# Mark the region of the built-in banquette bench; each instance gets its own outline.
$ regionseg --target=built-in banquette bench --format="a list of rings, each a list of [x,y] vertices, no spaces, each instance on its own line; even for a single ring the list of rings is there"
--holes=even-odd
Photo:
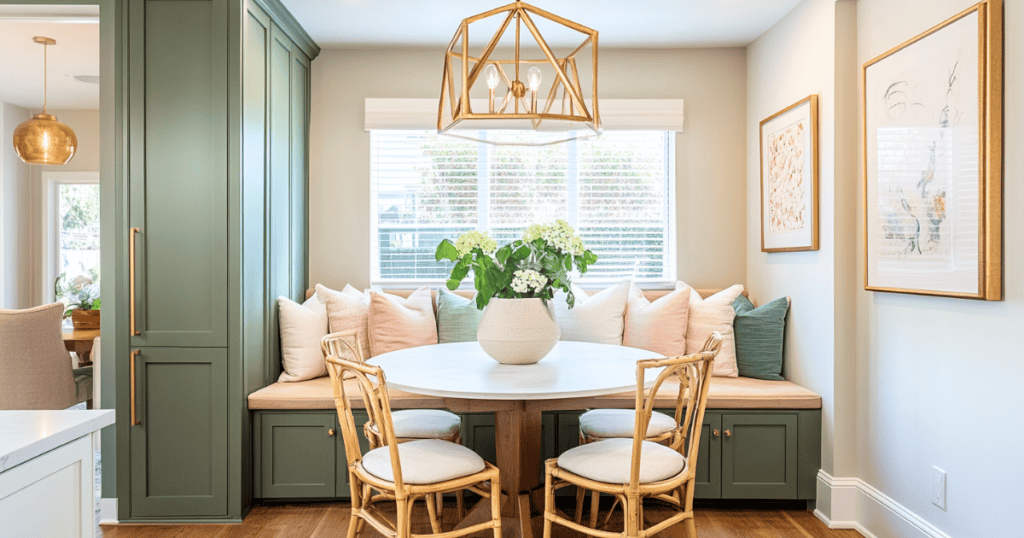
[[[699,455],[696,497],[706,499],[776,499],[814,501],[816,475],[820,467],[821,425],[821,396],[788,381],[767,381],[742,377],[736,378],[714,377],[710,386]],[[323,377],[303,382],[276,383],[250,394],[247,401],[254,420],[254,495],[260,499],[316,499],[349,497],[345,459],[329,378]],[[550,458],[578,444],[578,417],[585,408],[633,408],[634,394],[626,393],[588,398],[583,405],[578,399],[545,401],[543,420],[543,458]],[[493,414],[462,413],[462,440],[488,461],[496,461]],[[439,398],[391,390],[390,397],[393,409],[444,408],[444,402]],[[658,406],[671,415],[677,388],[666,384],[659,393]],[[358,387],[351,380],[345,389],[354,407],[363,408]],[[652,301],[667,292],[653,289],[644,293]],[[367,419],[365,413],[356,413],[357,426]],[[705,298],[719,290],[697,290]]]

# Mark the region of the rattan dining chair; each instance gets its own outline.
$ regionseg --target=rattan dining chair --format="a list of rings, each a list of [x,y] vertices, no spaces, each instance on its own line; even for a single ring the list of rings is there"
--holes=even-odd
[[[381,368],[330,354],[325,360],[331,380],[346,455],[351,495],[351,514],[347,537],[355,538],[366,522],[384,536],[399,538],[413,538],[411,530],[412,509],[416,501],[423,500],[427,508],[433,534],[442,534],[446,538],[454,538],[491,529],[495,538],[501,538],[500,486],[499,469],[466,447],[437,439],[420,439],[399,443],[395,434],[386,381]],[[467,490],[490,497],[492,516],[490,520],[459,530],[442,533],[437,517],[435,500],[443,493]],[[378,426],[383,445],[362,455],[351,405],[343,383],[349,373],[358,386],[368,415]],[[396,522],[391,522],[372,505],[377,501],[393,501],[397,504]]]
[[[584,444],[547,461],[545,467],[545,505],[544,538],[550,538],[553,524],[558,524],[588,535],[597,537],[620,536],[631,538],[654,536],[666,528],[683,522],[690,538],[696,537],[692,508],[696,470],[696,462],[713,363],[723,340],[720,334],[713,332],[702,351],[692,355],[662,359],[641,360],[637,364],[637,386],[632,437],[628,438],[612,438]],[[616,497],[612,510],[621,503],[624,513],[624,531],[620,534],[596,529],[597,503],[593,503],[590,528],[576,521],[563,518],[556,513],[554,503],[554,490],[575,485],[579,491],[592,490],[596,496],[602,492]],[[676,408],[677,425],[668,437],[662,437],[663,444],[648,440],[648,432],[658,391],[666,381],[678,377],[679,384]],[[678,511],[647,529],[643,518],[643,500],[653,498],[669,504]],[[645,390],[645,373],[662,368],[651,388]]]
[[[438,439],[462,445],[461,430],[461,417],[446,410],[411,409],[391,412],[396,439],[400,443],[420,439]],[[354,330],[329,334],[321,339],[321,349],[325,358],[331,356],[346,357],[361,363],[366,361],[362,355],[358,332]],[[371,415],[363,427],[364,434],[368,441],[371,450],[385,445],[376,420]],[[459,517],[463,517],[465,513],[463,496],[461,491],[456,493],[457,511]],[[437,508],[439,512],[443,510],[443,500],[438,495]]]
[[[593,409],[582,414],[579,419],[579,446],[598,441],[619,438],[632,438],[634,434],[636,414],[633,409]],[[677,398],[673,417],[653,410],[646,430],[646,441],[672,445],[685,438],[684,419],[684,387],[680,384],[680,392]],[[701,352],[713,352],[717,355],[723,339],[715,333],[708,338]],[[576,494],[576,509],[574,515],[577,523],[582,523],[582,511],[585,498],[585,489],[578,488]],[[595,529],[597,521],[597,509],[600,495],[596,491],[592,493],[590,519],[590,527]]]

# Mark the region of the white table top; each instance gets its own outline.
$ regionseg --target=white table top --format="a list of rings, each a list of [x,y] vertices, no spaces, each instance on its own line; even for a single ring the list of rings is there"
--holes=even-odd
[[[447,398],[486,400],[540,400],[598,396],[636,390],[636,364],[637,360],[665,358],[659,354],[641,349],[615,345],[562,341],[539,363],[531,365],[501,365],[487,355],[477,342],[452,343],[416,347],[383,354],[367,361],[383,368],[388,387],[408,392]],[[653,384],[657,373],[648,372],[649,384]]]
[[[28,410],[24,411],[0,411],[0,473],[53,449],[99,430],[104,427],[114,423],[115,415],[113,410]]]

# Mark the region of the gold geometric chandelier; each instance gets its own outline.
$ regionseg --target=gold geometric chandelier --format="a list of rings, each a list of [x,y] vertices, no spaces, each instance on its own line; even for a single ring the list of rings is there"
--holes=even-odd
[[[44,45],[44,95],[43,112],[20,124],[14,131],[13,142],[16,152],[23,161],[29,164],[60,165],[67,164],[74,155],[77,147],[77,137],[71,128],[57,120],[56,116],[47,113],[46,52],[46,46],[57,44],[54,39],[36,36],[32,41]]]
[[[598,47],[598,32],[520,1],[463,20],[446,52],[437,126],[438,133],[499,145],[548,145],[602,134],[597,95]],[[541,34],[531,14],[545,19],[582,35],[582,42],[565,55],[556,55]],[[503,16],[503,21],[480,54],[470,53],[470,29],[473,24],[488,18]],[[554,133],[542,138],[519,138],[512,142],[505,142],[480,135],[480,131],[493,130],[542,131]],[[525,32],[539,50],[526,58],[521,47],[521,38]],[[514,26],[514,41],[510,50],[502,45],[502,36]],[[591,62],[577,62],[578,56],[590,52]]]

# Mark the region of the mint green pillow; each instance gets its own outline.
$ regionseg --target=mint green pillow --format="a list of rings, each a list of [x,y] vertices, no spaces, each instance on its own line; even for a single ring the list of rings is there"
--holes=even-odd
[[[463,297],[442,286],[438,289],[437,302],[437,321],[438,343],[467,342],[477,340],[477,329],[483,312],[476,308],[475,300]]]
[[[741,295],[732,304],[735,312],[734,327],[737,364],[740,376],[768,380],[785,380],[782,376],[785,319],[790,303],[788,296],[774,300],[757,308],[745,297]]]

